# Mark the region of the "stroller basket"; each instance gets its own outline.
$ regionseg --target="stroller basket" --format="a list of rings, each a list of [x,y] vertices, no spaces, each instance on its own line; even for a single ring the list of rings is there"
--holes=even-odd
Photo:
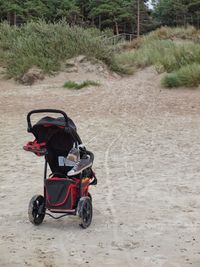
[[[46,207],[49,209],[67,209],[65,210],[73,209],[77,195],[77,183],[71,179],[54,177],[54,178],[47,179],[45,182],[46,192]]]

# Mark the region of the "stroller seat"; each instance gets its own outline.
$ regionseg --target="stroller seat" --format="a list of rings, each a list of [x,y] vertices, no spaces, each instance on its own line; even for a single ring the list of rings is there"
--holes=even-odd
[[[69,124],[68,131],[66,131],[65,126],[65,121],[64,117],[54,118],[47,116],[41,119],[33,126],[31,131],[34,135],[36,139],[33,141],[29,142],[24,146],[24,150],[29,151],[34,153],[38,156],[45,156],[52,172],[53,173],[59,173],[66,176],[70,176],[77,175],[87,168],[91,167],[93,163],[94,157],[92,153],[86,150],[82,143],[82,142],[76,131],[76,127],[73,121],[68,118]]]

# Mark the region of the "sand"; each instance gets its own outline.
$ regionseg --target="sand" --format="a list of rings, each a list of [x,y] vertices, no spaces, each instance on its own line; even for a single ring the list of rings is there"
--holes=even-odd
[[[128,77],[120,78],[99,76],[88,73],[76,73],[68,74],[62,73],[55,77],[48,78],[32,86],[18,85],[12,81],[0,81],[0,207],[0,267],[32,266],[37,267],[128,267],[175,267],[200,266],[200,181],[199,177],[200,169],[200,88],[168,90],[160,87],[160,77],[151,67]],[[99,183],[90,189],[93,199],[94,214],[91,226],[85,230],[80,229],[78,217],[68,217],[56,220],[46,216],[42,225],[34,226],[28,220],[27,209],[30,198],[36,194],[41,194],[43,189],[43,171],[44,159],[22,150],[22,146],[28,141],[33,140],[32,135],[26,132],[26,113],[35,108],[55,108],[62,109],[75,121],[79,133],[87,148],[95,153],[94,167]],[[74,80],[99,79],[102,86],[86,88],[78,91],[73,91],[62,88],[63,82],[70,78]]]

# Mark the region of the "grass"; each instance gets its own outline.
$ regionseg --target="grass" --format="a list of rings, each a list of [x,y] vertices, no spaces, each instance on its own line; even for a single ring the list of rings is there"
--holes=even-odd
[[[145,67],[151,65],[162,65],[163,71],[170,72],[174,70],[178,69],[184,65],[190,64],[196,61],[200,63],[200,45],[196,45],[191,43],[187,43],[177,44],[170,40],[156,40],[158,41],[153,41],[141,47],[135,54],[135,64],[140,67]]]
[[[125,51],[125,52],[117,54],[116,53],[114,58],[115,62],[115,65],[119,68],[119,72],[126,74],[132,74],[134,73],[136,69],[135,62],[135,52],[133,51]]]
[[[69,81],[65,82],[64,87],[65,88],[71,89],[75,89],[77,90],[81,89],[85,87],[92,86],[99,86],[101,85],[97,82],[90,80],[86,80],[78,83],[73,81]]]
[[[156,38],[161,39],[165,39],[178,40],[176,39],[185,40],[190,40],[196,43],[200,43],[200,31],[195,28],[196,27],[190,26],[186,26],[188,27],[176,27],[172,28],[168,27],[162,27],[150,33],[147,37],[147,41],[150,39],[154,39]]]
[[[139,49],[135,50],[126,51],[116,56],[117,64],[122,65],[126,64],[130,66],[134,65],[137,68],[143,68],[148,66],[153,65],[160,67],[164,71],[169,72],[179,68],[184,65],[190,64],[194,62],[200,62],[200,45],[195,44],[191,43],[185,43],[177,44],[171,40],[155,40],[144,44]]]
[[[104,62],[109,66],[111,66],[113,62],[113,51],[104,44],[96,35],[92,29],[88,30],[80,27],[71,27],[64,21],[57,23],[47,23],[43,21],[37,22],[30,22],[20,27],[11,26],[5,23],[0,23],[0,66],[6,67],[9,77],[19,78],[33,66],[36,66],[41,69],[45,73],[50,73],[60,70],[62,62],[72,57],[83,55],[95,58]]]

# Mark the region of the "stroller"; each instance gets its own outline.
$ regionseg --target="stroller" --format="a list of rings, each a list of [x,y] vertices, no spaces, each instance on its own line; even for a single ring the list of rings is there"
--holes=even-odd
[[[28,214],[30,222],[36,225],[40,225],[43,221],[46,214],[55,219],[70,215],[77,215],[80,219],[80,225],[82,228],[86,228],[91,224],[92,218],[92,199],[91,195],[88,191],[90,185],[97,185],[97,180],[95,174],[92,169],[92,164],[94,159],[94,155],[84,147],[80,138],[77,133],[75,124],[63,111],[54,109],[41,109],[30,111],[27,116],[28,127],[27,131],[32,133],[35,137],[34,142],[29,142],[24,146],[24,150],[32,152],[38,156],[44,156],[45,160],[44,171],[44,195],[34,195],[29,203]],[[32,126],[31,115],[36,114],[37,113],[49,113],[60,114],[63,116],[56,118],[47,116],[40,119],[37,123]],[[48,165],[52,173],[47,178],[47,171]],[[54,216],[55,213],[59,213],[60,215]]]

